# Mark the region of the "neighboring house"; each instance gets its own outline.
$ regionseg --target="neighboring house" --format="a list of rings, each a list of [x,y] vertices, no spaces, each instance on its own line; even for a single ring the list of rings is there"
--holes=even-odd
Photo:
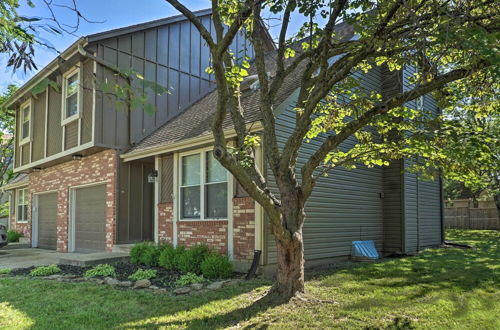
[[[209,62],[209,53],[196,30],[181,16],[166,19],[92,35],[79,40],[20,89],[8,103],[17,109],[15,171],[26,173],[25,180],[3,188],[12,191],[17,198],[11,216],[12,227],[23,231],[35,247],[54,249],[62,252],[83,251],[112,251],[114,246],[148,240],[186,245],[203,243],[228,256],[239,266],[246,266],[252,261],[254,250],[262,250],[261,265],[273,265],[276,261],[275,245],[262,210],[212,157],[210,123],[217,97],[211,77],[203,71]],[[310,264],[349,255],[352,240],[373,239],[380,251],[386,253],[410,253],[442,242],[440,182],[421,182],[414,174],[403,174],[402,170],[409,162],[402,160],[382,168],[337,169],[319,183],[307,206],[307,218],[304,231],[306,261]],[[148,94],[150,102],[156,105],[158,111],[150,116],[139,108],[127,113],[99,88],[101,82],[116,79],[115,75],[105,64],[125,68],[132,67],[148,79],[168,86],[172,91],[167,95]],[[293,103],[300,82],[292,74],[284,83],[276,106],[278,135],[282,144],[293,128]],[[377,90],[385,96],[406,86],[408,73],[391,73],[376,67],[366,75],[358,75],[367,89]],[[252,87],[244,91],[243,102],[248,123],[254,133],[262,131],[258,108],[259,94]],[[62,84],[61,93],[50,87],[33,98],[29,90],[46,76]],[[252,47],[241,35],[232,47],[235,52],[245,51],[252,57]],[[304,146],[300,154],[304,159],[319,143],[314,140]],[[273,43],[268,38],[268,66],[273,65]],[[264,171],[266,167],[262,150],[257,148],[257,160]],[[430,95],[424,98],[424,106],[438,111]],[[210,26],[210,11],[200,11],[205,26]],[[229,137],[235,136],[228,118],[225,125]],[[77,51],[80,44],[87,52]]]

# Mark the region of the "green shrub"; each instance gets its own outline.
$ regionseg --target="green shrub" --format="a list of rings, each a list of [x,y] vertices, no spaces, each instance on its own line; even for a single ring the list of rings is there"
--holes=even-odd
[[[190,273],[200,274],[201,270],[200,268],[201,264],[210,253],[209,248],[205,245],[197,245],[187,250],[181,255],[179,257],[179,268],[182,272],[187,273],[192,272]]]
[[[90,278],[99,276],[106,277],[116,277],[116,273],[115,269],[112,265],[106,264],[99,264],[93,268],[89,270],[88,270],[84,273],[84,277]]]
[[[31,270],[30,275],[33,276],[48,276],[59,273],[61,272],[60,268],[56,265],[52,264],[54,265],[45,266],[41,266]]]
[[[19,242],[20,237],[21,237],[25,236],[21,233],[13,230],[9,230],[7,233],[7,236],[8,242],[14,243],[12,242]]]
[[[161,252],[159,258],[159,265],[165,269],[174,270],[178,270],[181,257],[185,252],[185,247],[179,246],[175,248],[171,246],[166,246]]]
[[[233,271],[233,267],[227,256],[223,256],[215,253],[213,253],[208,256],[204,260],[201,265],[201,272],[204,277],[212,279],[221,278],[229,278]]]
[[[5,275],[10,274],[12,270],[8,268],[0,268],[0,275]]]
[[[191,284],[204,282],[204,278],[193,273],[188,273],[184,275],[183,275],[178,279],[176,281],[176,286],[179,287],[187,286]]]
[[[163,247],[158,247],[153,244],[155,243],[147,242],[139,243],[134,245],[131,250],[130,255],[132,263],[145,265],[150,267],[158,265],[158,260],[160,251]]]
[[[136,272],[128,277],[130,280],[137,281],[146,279],[148,280],[157,276],[157,271],[153,269],[138,269]]]

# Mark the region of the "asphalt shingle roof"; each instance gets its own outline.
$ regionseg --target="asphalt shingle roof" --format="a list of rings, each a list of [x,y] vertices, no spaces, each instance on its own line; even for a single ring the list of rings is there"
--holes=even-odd
[[[213,90],[185,110],[176,117],[172,119],[130,149],[127,153],[146,152],[151,149],[161,146],[165,146],[188,139],[211,134],[211,124],[216,109],[217,101],[217,91]],[[260,98],[260,94],[258,90],[256,91],[245,91],[241,99],[245,120],[247,124],[258,122],[261,118],[261,114],[259,110]],[[286,77],[276,97],[275,107],[279,105],[299,87],[301,74],[307,65],[307,61],[303,61],[294,71]],[[276,70],[276,51],[271,51],[266,56],[266,69],[273,77]],[[337,27],[344,30],[342,34],[342,39],[351,38],[352,34],[352,30],[346,24],[342,24]],[[223,124],[223,129],[229,129],[233,127],[229,112]],[[254,65],[249,70],[250,75],[257,74]],[[294,59],[288,59],[289,63]]]

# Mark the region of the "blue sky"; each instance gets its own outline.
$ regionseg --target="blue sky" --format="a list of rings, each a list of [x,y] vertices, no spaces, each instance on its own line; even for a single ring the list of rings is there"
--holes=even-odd
[[[106,21],[103,23],[91,24],[83,22],[80,27],[75,36],[72,35],[54,36],[43,33],[43,37],[49,41],[57,50],[62,51],[74,42],[78,37],[116,28],[135,24],[156,19],[176,15],[179,13],[164,0],[77,0],[77,4],[80,11],[88,18],[95,21]],[[1,54],[0,59],[0,92],[3,92],[8,84],[13,83],[20,85],[31,78],[37,72],[30,72],[25,75],[21,71],[12,75],[12,70],[6,67],[7,57]],[[58,55],[57,53],[40,48],[36,50],[35,62],[40,70],[42,68]],[[20,8],[19,13],[26,16],[31,16],[46,17],[48,14],[45,8],[41,5],[41,1],[34,1],[39,6],[32,9],[24,5]],[[211,4],[206,0],[184,0],[184,4],[190,9],[195,10],[206,8]],[[57,14],[61,19],[69,24],[73,24],[75,20],[75,14],[69,11],[61,10]],[[64,4],[68,4],[69,0],[55,0],[56,3]]]
[[[75,35],[68,34],[60,35],[40,34],[47,40],[59,51],[63,51],[80,37],[99,32],[180,14],[173,7],[164,0],[76,0],[78,8],[83,15],[91,20],[105,22],[90,24],[83,21]],[[32,77],[36,72],[29,72],[25,74],[21,71],[13,74],[11,69],[6,67],[7,58],[3,53],[0,57],[0,92],[5,91],[7,86],[12,83],[21,85]],[[19,0],[23,4],[18,12],[25,16],[48,17],[49,13],[40,0],[33,1],[39,6],[31,9],[25,4],[25,0]],[[56,52],[41,48],[36,48],[35,64],[41,69],[57,56]],[[183,0],[182,3],[192,10],[198,10],[210,7],[210,0]],[[61,8],[56,13],[57,17],[64,23],[71,25],[75,23],[76,17],[75,13]],[[289,30],[292,33],[297,31],[303,21],[300,14],[293,15]],[[273,36],[279,33],[279,21],[270,21],[273,25],[270,32]],[[57,4],[71,4],[72,0],[53,0]]]

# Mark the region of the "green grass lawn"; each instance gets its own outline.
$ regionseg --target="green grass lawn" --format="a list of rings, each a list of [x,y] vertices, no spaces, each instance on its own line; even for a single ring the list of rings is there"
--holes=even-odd
[[[307,289],[309,294],[322,300],[335,300],[335,303],[293,301],[286,305],[264,306],[252,303],[269,288],[270,282],[262,280],[251,281],[200,296],[178,297],[159,296],[151,293],[120,290],[88,283],[63,283],[44,280],[33,280],[18,278],[0,278],[0,328],[83,329],[124,328],[205,328],[209,329],[230,327],[255,328],[289,328],[410,329],[414,328],[435,329],[500,329],[500,232],[490,231],[449,231],[446,238],[474,245],[478,249],[466,250],[452,248],[427,250],[415,257],[387,260],[376,263],[358,263],[310,274],[307,281]]]

